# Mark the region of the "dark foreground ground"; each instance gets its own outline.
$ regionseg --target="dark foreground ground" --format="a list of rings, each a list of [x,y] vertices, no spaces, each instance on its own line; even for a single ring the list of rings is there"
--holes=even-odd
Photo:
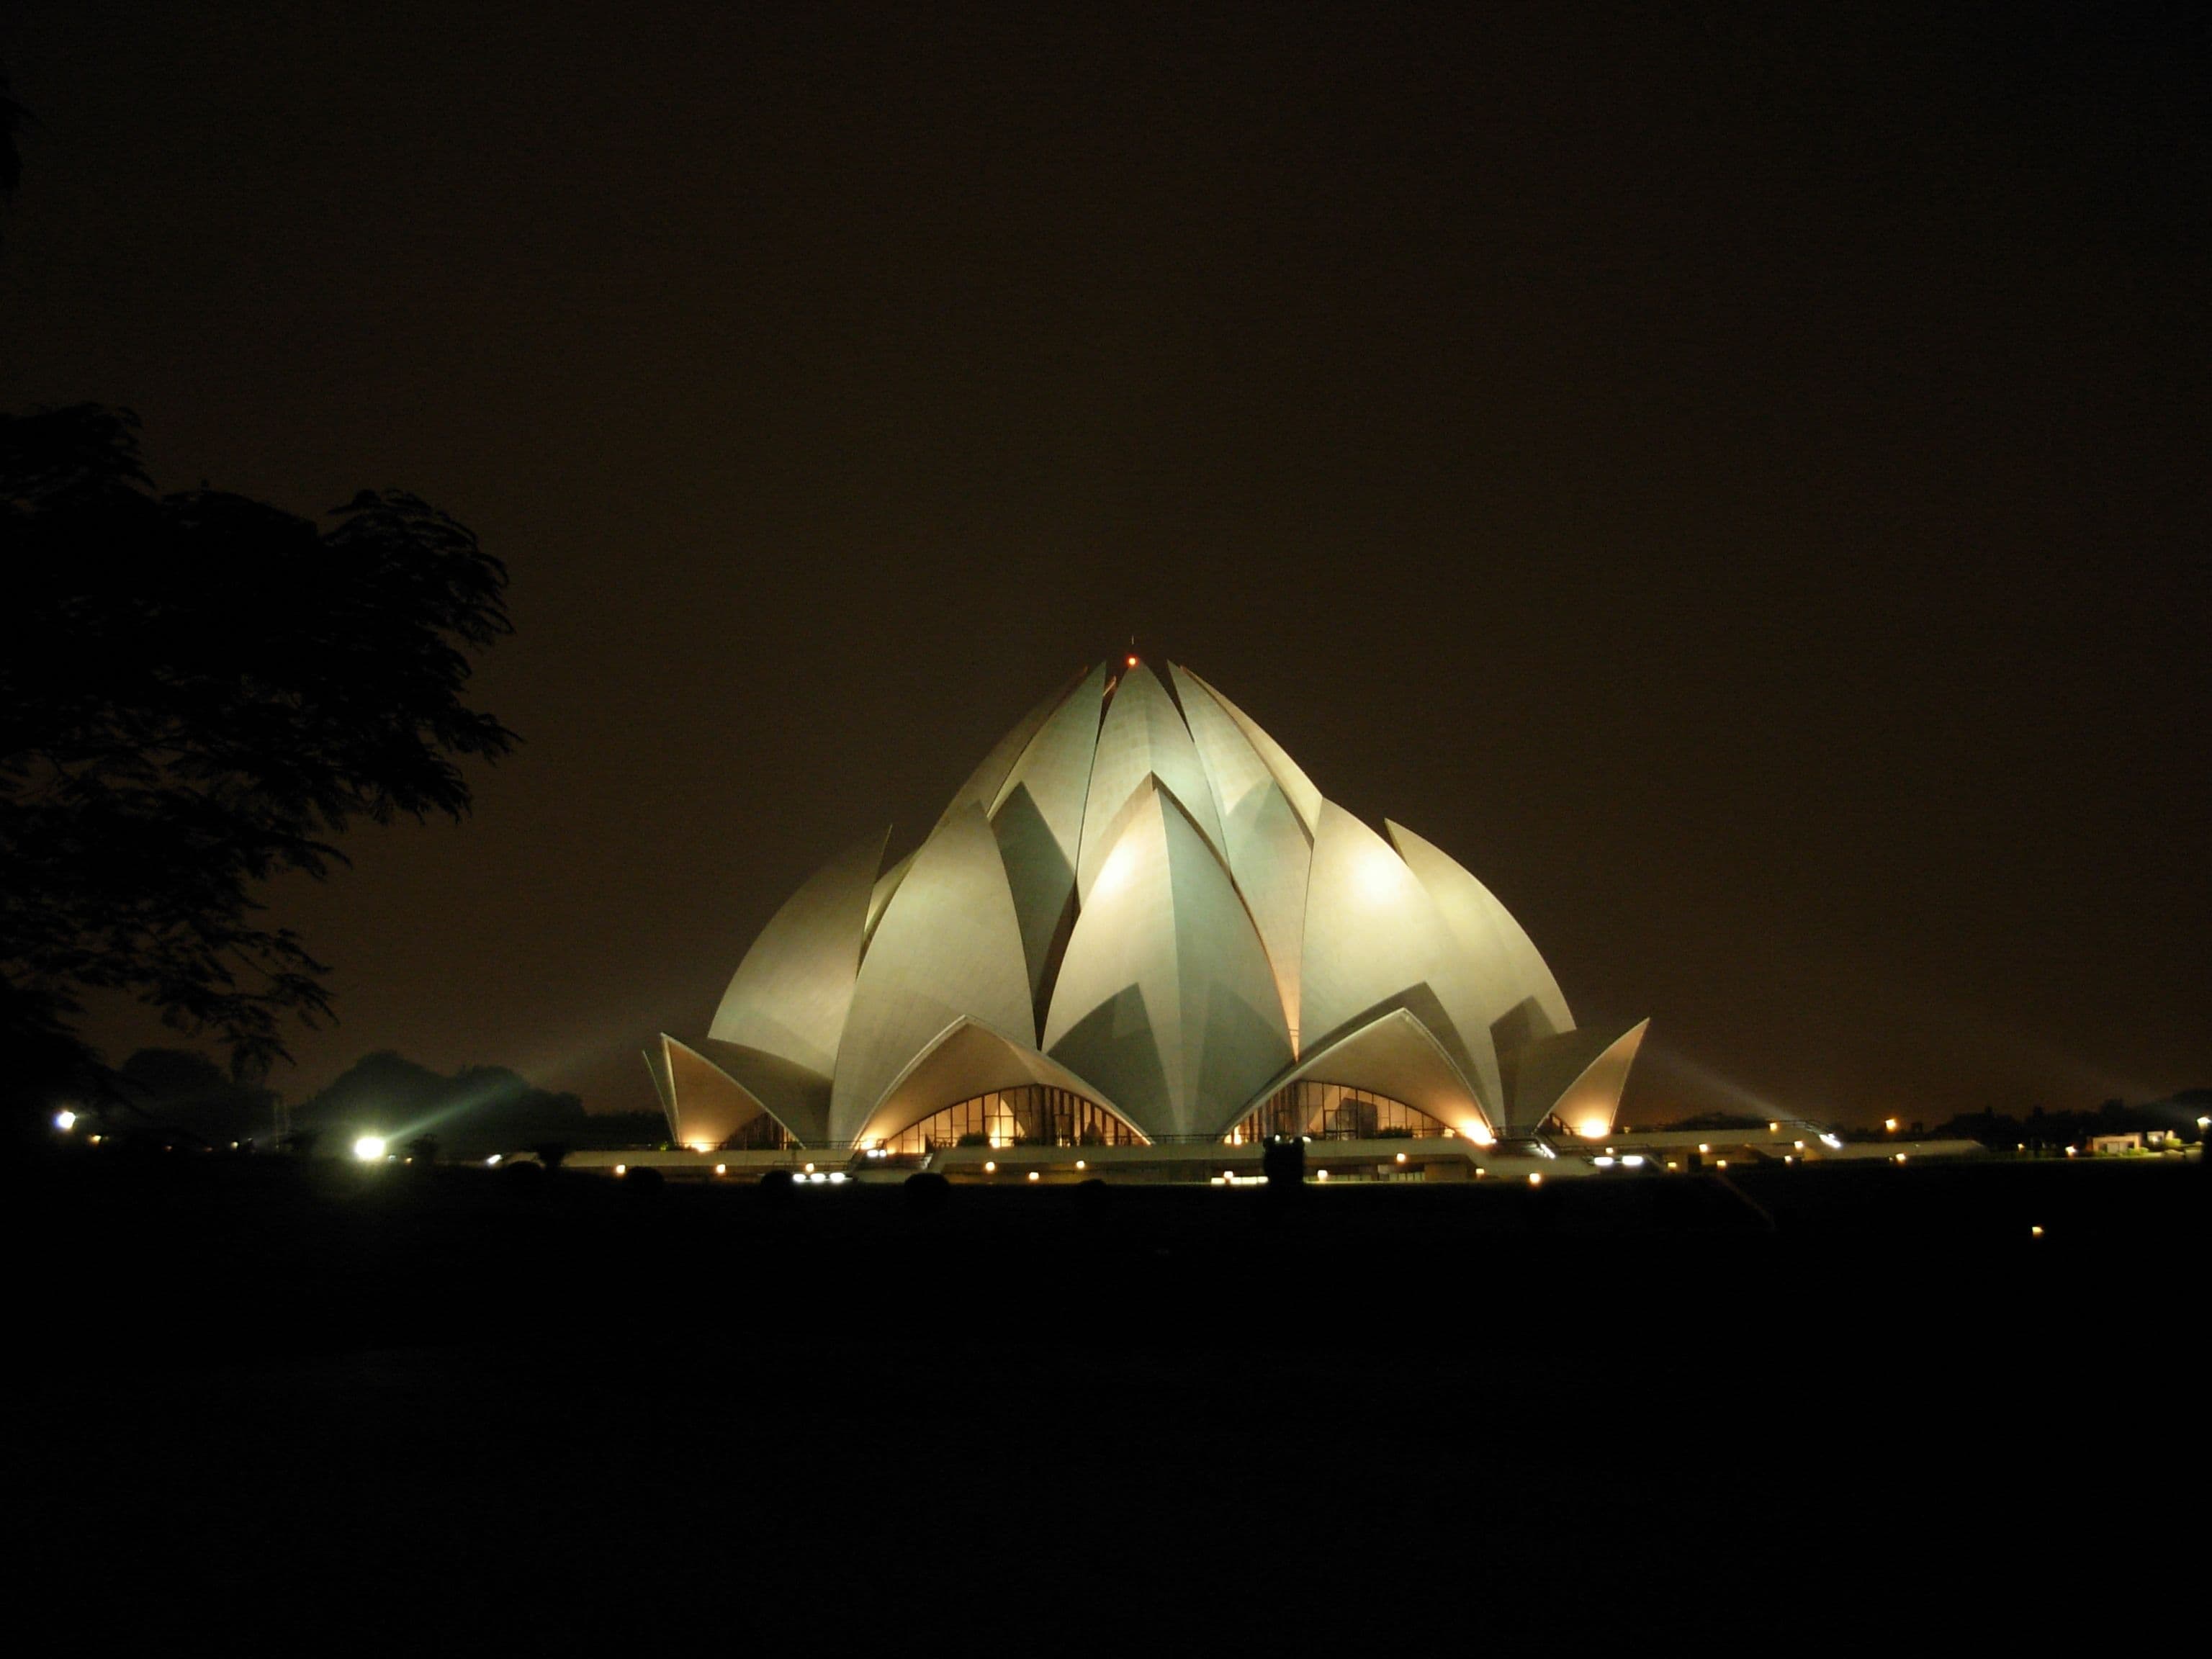
[[[156,1650],[1576,1650],[1598,1637],[1657,1648],[1811,1651],[1871,1639],[1953,1645],[2070,1633],[2133,1652],[2172,1616],[2201,1628],[2206,1521],[2204,1283],[2212,1186],[2199,1166],[2022,1164],[1778,1170],[1492,1188],[1169,1189],[899,1190],[647,1189],[592,1177],[91,1156],[7,1170],[15,1310],[8,1547],[11,1619],[43,1651],[129,1639]]]

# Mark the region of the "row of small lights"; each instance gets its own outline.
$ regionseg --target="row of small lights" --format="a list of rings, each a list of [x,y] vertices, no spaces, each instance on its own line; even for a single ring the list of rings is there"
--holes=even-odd
[[[986,1174],[995,1174],[999,1171],[996,1161],[987,1161],[982,1167]],[[1026,1179],[1031,1182],[1038,1182],[1042,1178],[1040,1171],[1033,1170],[1026,1172]],[[1077,1159],[1073,1167],[1077,1171],[1087,1170],[1087,1159]]]
[[[368,1133],[355,1139],[351,1150],[356,1159],[368,1164],[388,1158],[387,1138]],[[1598,1167],[1641,1168],[1647,1161],[1641,1153],[1615,1157],[1611,1147],[1591,1161]],[[842,1184],[847,1178],[843,1171],[819,1172],[811,1162],[804,1165],[803,1179],[812,1183]],[[67,1134],[81,1119],[75,1110],[64,1108],[53,1117],[54,1127]],[[1212,1184],[1249,1184],[1266,1177],[1239,1177],[1227,1170]],[[1844,1143],[1832,1133],[1821,1133],[1818,1139],[1831,1149],[1840,1149]],[[874,1160],[890,1155],[880,1145],[866,1149],[865,1156]],[[2212,1117],[2200,1116],[2197,1122],[2200,1131],[2212,1127]],[[983,1164],[984,1173],[996,1175],[998,1167],[994,1159]],[[1546,1157],[1556,1158],[1557,1153],[1540,1142],[1536,1149]],[[1907,1163],[1907,1154],[1898,1152],[1890,1159],[1899,1166]],[[612,1170],[617,1177],[627,1175],[629,1165],[618,1163]],[[485,1160],[488,1166],[497,1167],[503,1155],[495,1153]],[[727,1164],[717,1163],[714,1172],[718,1177],[727,1175]],[[1531,1185],[1541,1185],[1542,1175],[1532,1172],[1528,1178]],[[1406,1165],[1408,1155],[1401,1152],[1395,1155],[1395,1164]],[[1898,1119],[1885,1119],[1885,1129],[1895,1133]],[[2063,1149],[2067,1158],[2077,1157],[2078,1147],[2069,1145]],[[1711,1155],[1711,1143],[1699,1143],[1699,1155]],[[1025,1177],[1031,1182],[1041,1181],[1041,1172],[1030,1170]],[[1328,1170],[1318,1170],[1316,1179],[1325,1182],[1329,1177]],[[1077,1159],[1073,1168],[1080,1172],[1087,1168],[1087,1160]],[[88,1136],[89,1144],[99,1145],[102,1137],[95,1132]],[[1802,1139],[1792,1142],[1796,1152],[1802,1152],[1806,1145]],[[1674,1160],[1666,1160],[1665,1168],[1673,1171],[1680,1167]],[[1716,1159],[1717,1169],[1727,1169],[1727,1159]],[[1769,1122],[1770,1132],[1779,1133],[1779,1123]],[[1784,1155],[1784,1164],[1795,1164],[1795,1155]],[[1477,1176],[1487,1176],[1486,1170],[1477,1168]],[[997,1149],[1001,1143],[994,1138],[991,1146]]]
[[[371,1163],[386,1159],[388,1142],[383,1136],[364,1135],[356,1139],[351,1149],[356,1160]],[[1627,1154],[1616,1158],[1610,1150],[1591,1161],[1598,1167],[1641,1168],[1647,1161],[1642,1154]],[[809,1182],[842,1184],[847,1177],[843,1172],[821,1173],[811,1162],[804,1166],[803,1176]],[[78,1115],[64,1109],[53,1121],[64,1133],[73,1129]],[[1212,1184],[1245,1184],[1265,1177],[1239,1177],[1227,1170]],[[502,1155],[495,1153],[486,1159],[487,1166],[496,1167],[502,1162]],[[617,1176],[627,1176],[629,1165],[618,1163],[612,1172]],[[1832,1135],[1824,1134],[1820,1138],[1831,1147],[1842,1145]],[[716,1176],[726,1176],[727,1164],[719,1163],[714,1167]],[[870,1148],[866,1155],[872,1158],[887,1155],[879,1148]],[[1403,1166],[1408,1162],[1407,1153],[1395,1154],[1395,1164]],[[997,1174],[995,1160],[984,1163],[986,1174]],[[1087,1160],[1078,1159],[1073,1166],[1078,1172],[1087,1169]],[[1328,1170],[1317,1170],[1317,1180],[1325,1182],[1330,1177]],[[1028,1181],[1041,1181],[1040,1171],[1027,1171]],[[1906,1154],[1897,1153],[1893,1160],[1900,1165],[1906,1162]],[[1711,1144],[1700,1143],[1699,1154],[1711,1154]],[[1541,1174],[1531,1173],[1530,1184],[1541,1184]],[[1717,1168],[1726,1169],[1727,1159],[1717,1159]],[[1556,1158],[1549,1148],[1540,1146],[1539,1151]],[[2069,1146],[2065,1155],[2074,1157],[2077,1149]],[[1801,1152],[1805,1145],[1802,1139],[1793,1144]],[[1668,1160],[1665,1167],[1674,1170],[1678,1165]],[[89,1136],[92,1144],[99,1144],[100,1135]],[[1785,1163],[1794,1163],[1794,1158],[1785,1157]],[[1478,1169],[1478,1176],[1488,1173]]]
[[[806,1163],[801,1170],[793,1172],[793,1179],[803,1183],[838,1185],[845,1183],[848,1178],[847,1173],[842,1170],[819,1171],[814,1163]],[[611,1172],[617,1177],[626,1176],[630,1170],[628,1164],[616,1164]],[[714,1174],[717,1176],[726,1176],[729,1170],[726,1162],[714,1164]]]
[[[385,1160],[389,1157],[387,1138],[368,1133],[355,1139],[351,1150],[355,1158],[364,1164]],[[810,1183],[842,1184],[848,1177],[843,1172],[819,1172],[813,1163],[806,1163],[800,1176]],[[1212,1184],[1234,1186],[1265,1182],[1265,1176],[1240,1177],[1226,1170]],[[55,1127],[65,1133],[73,1129],[79,1117],[73,1110],[64,1109],[54,1118]],[[1646,1160],[1639,1154],[1629,1154],[1617,1160],[1623,1167],[1640,1168]],[[1598,1167],[1610,1167],[1617,1161],[1608,1153],[1592,1160]],[[878,1159],[889,1154],[878,1146],[866,1150],[866,1157]],[[498,1167],[504,1157],[495,1152],[485,1160],[487,1167]],[[999,1170],[995,1160],[986,1160],[984,1173],[995,1175]],[[618,1177],[628,1175],[628,1164],[617,1164],[612,1173]],[[716,1176],[727,1176],[727,1164],[717,1163],[714,1171]],[[1401,1167],[1408,1163],[1407,1153],[1396,1152],[1394,1162]],[[1327,1182],[1331,1174],[1325,1167],[1316,1173],[1317,1181]],[[1030,1182],[1040,1182],[1041,1172],[1030,1170],[1025,1176]],[[1532,1173],[1528,1178],[1531,1186],[1541,1184],[1541,1173]],[[1077,1159],[1073,1167],[1078,1172],[1087,1170],[1087,1160]],[[1558,1155],[1540,1144],[1538,1150],[1549,1158]],[[1832,1146],[1841,1144],[1825,1133],[1820,1139]],[[89,1137],[91,1144],[98,1145],[101,1137],[95,1133]],[[1700,1153],[1710,1153],[1710,1145],[1700,1144]],[[1477,1169],[1478,1176],[1486,1176],[1486,1170]],[[1902,1153],[1895,1158],[1899,1164],[1905,1161]],[[2072,1157],[2075,1149],[2069,1146],[2066,1152]],[[1670,1161],[1666,1166],[1671,1170],[1677,1166]],[[1795,1143],[1802,1151],[1803,1141]],[[1727,1167],[1723,1158],[1718,1167]]]
[[[368,1133],[356,1139],[352,1148],[355,1157],[363,1162],[377,1161],[387,1156],[387,1138]],[[73,1129],[79,1115],[66,1108],[55,1115],[55,1127],[65,1133]],[[1481,1145],[1493,1145],[1494,1136],[1480,1126],[1469,1126],[1468,1137]],[[1607,1133],[1606,1126],[1594,1120],[1579,1131],[1587,1139],[1601,1139]],[[865,1149],[864,1156],[872,1160],[890,1157],[889,1149],[879,1141]],[[1000,1137],[991,1137],[988,1143],[993,1150],[1001,1150],[1012,1143]],[[1819,1138],[1828,1146],[1840,1148],[1842,1142],[1832,1134],[1824,1133]],[[1540,1141],[1536,1150],[1547,1158],[1556,1158],[1557,1153]],[[1897,1119],[1886,1119],[1885,1127],[1893,1133],[1898,1127]],[[1642,1162],[1641,1157],[1632,1156],[1621,1161],[1633,1167]],[[486,1161],[489,1165],[498,1165],[503,1155],[493,1154]],[[703,1153],[713,1149],[702,1142],[692,1149]],[[726,1164],[715,1165],[716,1175],[726,1174]],[[1395,1157],[1398,1164],[1407,1163],[1407,1155],[1401,1152]],[[986,1162],[986,1172],[995,1172],[996,1162]],[[2200,1117],[2197,1127],[2203,1129],[2212,1120]],[[1769,1122],[1770,1132],[1779,1133],[1779,1122]],[[1445,1139],[1455,1138],[1455,1132],[1448,1127],[1443,1133]],[[815,1173],[815,1166],[810,1163],[804,1167],[810,1176]],[[1700,1144],[1699,1152],[1710,1153],[1710,1146]],[[617,1173],[626,1173],[627,1165],[617,1165]],[[1077,1160],[1076,1169],[1085,1168],[1085,1160]],[[1800,1139],[1794,1144],[1801,1151],[1805,1144]],[[2075,1149],[2069,1146],[2067,1154],[2073,1155]],[[1620,1133],[1627,1133],[1627,1126],[1621,1125]],[[1231,1144],[1243,1144],[1240,1137]]]
[[[387,1141],[383,1136],[366,1135],[357,1138],[352,1148],[355,1158],[362,1162],[375,1162],[387,1158]],[[842,1184],[848,1178],[843,1171],[820,1172],[813,1163],[807,1163],[800,1175],[809,1183]],[[1212,1184],[1235,1186],[1266,1183],[1267,1176],[1237,1176],[1233,1171],[1225,1170]],[[78,1119],[75,1112],[65,1109],[54,1117],[55,1127],[65,1133],[72,1131]],[[1639,1168],[1647,1161],[1639,1154],[1627,1154],[1618,1158],[1621,1167]],[[1599,1167],[1611,1167],[1616,1160],[1609,1153],[1592,1160]],[[1540,1187],[1544,1177],[1540,1172],[1530,1172],[1526,1179],[1532,1188]],[[617,1178],[627,1176],[629,1165],[618,1163],[612,1171]],[[496,1167],[502,1162],[502,1155],[495,1153],[487,1158],[487,1166]],[[2045,1237],[2045,1229],[2037,1224],[2030,1228],[2031,1237]],[[1325,1167],[1316,1171],[1316,1181],[1325,1183],[1331,1176]],[[719,1163],[714,1167],[716,1176],[726,1176],[727,1164]],[[1033,1182],[1042,1180],[1039,1170],[1028,1170],[1025,1179]],[[996,1174],[996,1161],[986,1161],[985,1173]],[[1407,1153],[1395,1153],[1395,1162],[1401,1166],[1407,1162]],[[1824,1133],[1820,1139],[1832,1146],[1841,1145],[1832,1136]],[[1073,1167],[1079,1171],[1087,1169],[1087,1160],[1078,1159]],[[1895,1154],[1894,1161],[1900,1165],[1907,1162],[1905,1153]],[[88,1137],[90,1144],[98,1145],[101,1137],[95,1133]],[[2212,1121],[2200,1117],[2199,1128],[2212,1127]],[[1700,1143],[1699,1152],[1711,1152],[1710,1145]],[[2075,1156],[2076,1147],[2066,1147],[2067,1157]],[[1478,1167],[1477,1177],[1486,1176],[1487,1170]],[[1726,1159],[1720,1159],[1717,1166],[1726,1169]],[[872,1149],[870,1156],[882,1156],[881,1152]],[[1677,1166],[1669,1160],[1666,1167],[1671,1170]],[[1802,1139],[1794,1144],[1802,1151]]]

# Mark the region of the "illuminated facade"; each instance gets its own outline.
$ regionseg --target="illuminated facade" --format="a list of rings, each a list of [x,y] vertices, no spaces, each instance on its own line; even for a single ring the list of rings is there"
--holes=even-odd
[[[1482,884],[1442,851],[1394,823],[1381,836],[1322,794],[1279,745],[1218,690],[1179,665],[1160,673],[1133,659],[1092,668],[1040,704],[983,759],[915,853],[884,869],[888,831],[835,856],[777,910],[737,969],[701,1048],[664,1036],[646,1059],[676,1140],[692,1149],[775,1146],[924,1155],[963,1146],[1206,1148],[1270,1138],[1460,1139],[1473,1147],[1552,1132],[1605,1134],[1644,1029],[1582,1030],[1528,936]]]

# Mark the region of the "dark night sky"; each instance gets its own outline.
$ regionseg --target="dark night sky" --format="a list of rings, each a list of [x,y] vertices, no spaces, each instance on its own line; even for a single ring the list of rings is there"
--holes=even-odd
[[[0,52],[32,113],[23,190],[0,231],[0,405],[101,400],[139,410],[155,475],[319,509],[366,485],[412,488],[468,521],[512,567],[517,635],[484,659],[480,697],[528,741],[478,783],[470,823],[357,834],[350,872],[272,896],[336,968],[341,1026],[298,1041],[295,1097],[380,1046],[438,1065],[509,1063],[603,1109],[652,1104],[635,1048],[659,1029],[695,1037],[752,933],[821,858],[886,820],[908,845],[994,738],[1073,667],[1123,646],[1193,665],[1267,726],[1328,794],[1371,822],[1394,816],[1467,862],[1526,923],[1582,1018],[1655,1017],[1628,1120],[1747,1100],[1841,1119],[2085,1105],[2212,1083],[2212,787],[2208,781],[2212,52],[2197,9],[2038,6],[1665,9],[1601,24],[1564,7],[1442,26],[1446,8],[1046,9],[21,4]],[[117,1053],[155,1032],[114,1020],[99,1033]]]

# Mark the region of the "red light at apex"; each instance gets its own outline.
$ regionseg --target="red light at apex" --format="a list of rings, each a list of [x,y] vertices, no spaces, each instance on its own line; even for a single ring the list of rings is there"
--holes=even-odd
[[[1126,665],[1131,668],[1137,666],[1139,659],[1135,655],[1131,655],[1127,658]]]

